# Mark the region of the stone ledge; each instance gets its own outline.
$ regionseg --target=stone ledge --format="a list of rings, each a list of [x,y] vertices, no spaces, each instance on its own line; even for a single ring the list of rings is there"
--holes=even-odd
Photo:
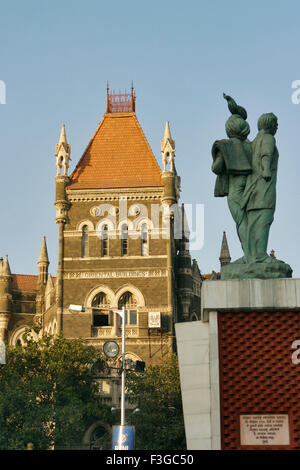
[[[207,281],[203,282],[201,293],[202,307],[201,311],[203,321],[208,321],[208,311],[226,311],[259,310],[300,310],[300,279],[285,278],[281,279],[271,279],[265,280],[259,279],[237,280],[223,280]]]

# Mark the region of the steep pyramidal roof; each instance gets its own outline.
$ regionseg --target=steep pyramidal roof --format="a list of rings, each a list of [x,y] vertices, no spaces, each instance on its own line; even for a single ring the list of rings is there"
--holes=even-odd
[[[226,233],[224,230],[223,235],[221,249],[219,260],[220,260],[221,266],[223,266],[230,263],[231,259],[227,241]]]
[[[122,113],[117,112],[105,114],[88,146],[73,172],[70,176],[70,182],[67,189],[129,188],[146,187],[162,187],[161,171],[159,166],[141,128],[134,112]]]
[[[48,256],[46,240],[45,235],[43,238],[42,245],[39,258],[38,263],[45,263],[49,264],[49,260]]]

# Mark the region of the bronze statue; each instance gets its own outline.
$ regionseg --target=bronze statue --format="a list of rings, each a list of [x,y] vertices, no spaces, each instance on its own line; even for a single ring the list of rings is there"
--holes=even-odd
[[[221,268],[221,279],[246,278],[270,278],[291,277],[292,271],[289,265],[268,255],[267,248],[270,227],[273,221],[276,202],[276,185],[278,160],[279,156],[274,135],[278,127],[277,117],[273,113],[263,114],[258,121],[258,134],[251,143],[248,139],[250,128],[247,120],[247,111],[236,103],[230,96],[223,94],[228,103],[228,107],[232,115],[227,121],[225,127],[228,138],[214,142],[212,149],[213,162],[212,170],[217,176],[215,187],[215,197],[227,196],[229,208],[236,225],[238,235],[245,256]]]

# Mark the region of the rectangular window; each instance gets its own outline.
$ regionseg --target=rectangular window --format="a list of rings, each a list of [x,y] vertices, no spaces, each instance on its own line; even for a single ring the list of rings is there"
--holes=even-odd
[[[136,325],[137,323],[137,311],[135,310],[130,310],[129,313],[129,324],[132,325]]]
[[[84,226],[82,230],[81,248],[81,257],[83,258],[88,256],[88,239],[87,226]]]
[[[128,228],[126,224],[124,224],[121,229],[121,256],[127,255],[128,253]]]
[[[126,310],[126,324],[129,325],[136,325],[137,323],[137,310]]]
[[[137,310],[126,310],[126,314],[125,321],[126,325],[133,325],[131,326],[137,325]],[[117,317],[117,327],[121,328],[122,326],[122,320],[120,316],[118,314]]]
[[[127,237],[126,239],[122,239],[121,244],[121,256],[127,255],[128,250],[128,246]]]
[[[109,315],[107,314],[94,314],[94,326],[97,327],[105,326],[109,326]]]
[[[101,381],[100,392],[103,394],[110,394],[111,392],[111,386],[110,382],[106,381],[107,380],[103,380]]]
[[[103,257],[108,256],[108,240],[107,238],[103,238],[102,241],[102,245],[101,256]]]
[[[103,257],[108,256],[108,227],[109,226],[105,225],[102,227],[101,234],[101,256]]]
[[[143,256],[147,256],[149,254],[148,247],[148,242],[147,238],[143,239],[142,240],[141,251],[141,255]]]

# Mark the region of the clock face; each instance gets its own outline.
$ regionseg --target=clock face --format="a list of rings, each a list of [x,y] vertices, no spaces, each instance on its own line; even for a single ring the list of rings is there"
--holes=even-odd
[[[119,347],[117,343],[112,341],[107,341],[103,346],[103,350],[106,356],[112,358],[116,357],[118,355],[119,351]]]

